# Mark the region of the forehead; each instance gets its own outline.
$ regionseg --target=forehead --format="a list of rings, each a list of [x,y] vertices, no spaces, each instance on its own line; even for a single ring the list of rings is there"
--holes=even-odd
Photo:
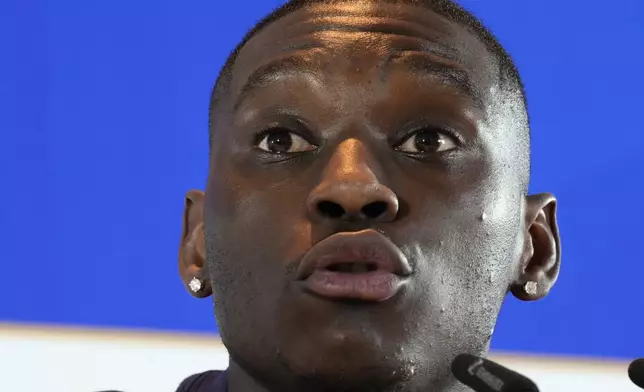
[[[405,54],[422,55],[423,70],[432,73],[432,67],[447,66],[467,76],[468,83],[478,90],[478,94],[485,95],[495,82],[497,73],[494,59],[479,38],[464,27],[427,8],[410,4],[390,4],[378,2],[353,1],[344,3],[308,6],[295,11],[267,25],[244,46],[237,57],[232,76],[231,92],[238,95],[248,84],[248,79],[256,75],[261,68],[270,68],[275,65],[305,69],[303,61],[309,60],[317,65],[313,67],[318,73],[339,73],[371,66],[386,68],[391,60]],[[418,61],[404,62],[409,67]]]

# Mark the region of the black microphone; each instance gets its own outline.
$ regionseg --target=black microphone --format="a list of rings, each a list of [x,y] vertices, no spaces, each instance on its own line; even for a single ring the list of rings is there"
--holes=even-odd
[[[452,363],[451,370],[456,379],[477,392],[539,392],[537,386],[528,378],[491,361],[469,354],[461,354],[456,357]]]
[[[644,389],[644,358],[640,358],[635,360],[629,365],[628,372],[629,377],[632,382],[640,388]]]

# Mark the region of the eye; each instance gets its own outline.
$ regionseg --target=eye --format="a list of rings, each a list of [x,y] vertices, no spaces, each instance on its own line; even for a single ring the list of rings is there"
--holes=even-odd
[[[277,154],[282,154],[302,152],[315,150],[317,146],[313,145],[297,134],[281,128],[277,128],[265,132],[258,138],[260,142],[256,144],[258,148],[264,151]]]
[[[416,131],[410,136],[406,138],[403,142],[396,147],[396,150],[409,153],[431,153],[448,151],[457,147],[457,143],[455,139],[446,133],[436,129],[430,128],[423,128],[423,129]]]

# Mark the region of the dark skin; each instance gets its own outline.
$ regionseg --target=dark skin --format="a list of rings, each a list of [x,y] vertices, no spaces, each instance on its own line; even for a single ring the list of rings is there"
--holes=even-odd
[[[559,239],[555,216],[556,199],[550,194],[526,195],[527,173],[518,169],[518,156],[528,153],[523,140],[528,125],[519,99],[508,101],[508,93],[501,90],[494,59],[474,34],[428,10],[410,5],[352,3],[318,6],[296,11],[266,27],[243,48],[234,66],[231,86],[213,114],[214,139],[206,192],[188,191],[180,255],[180,272],[186,284],[196,276],[207,284],[196,296],[213,296],[222,340],[230,352],[229,391],[460,391],[464,388],[450,376],[449,365],[459,353],[486,354],[502,302],[509,291],[526,302],[544,297],[557,279],[560,260]],[[324,299],[302,291],[294,282],[295,269],[308,249],[334,233],[376,229],[401,248],[414,270],[403,290],[384,302],[372,303]],[[536,295],[526,294],[522,286],[530,280],[539,284]],[[361,208],[375,202],[386,207],[383,211],[366,211]],[[346,212],[340,215],[319,206],[324,202]],[[253,76],[258,70],[269,71],[269,75]]]

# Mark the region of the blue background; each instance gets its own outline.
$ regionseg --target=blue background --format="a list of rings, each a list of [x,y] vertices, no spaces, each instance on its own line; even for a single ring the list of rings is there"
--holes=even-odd
[[[0,154],[0,321],[50,323],[205,332],[216,332],[210,301],[195,301],[186,294],[177,275],[176,259],[184,191],[204,186],[207,170],[207,112],[210,89],[229,51],[256,20],[281,2],[274,0],[227,2],[218,0],[166,1],[4,0],[0,6]],[[560,200],[559,214],[564,247],[563,268],[558,285],[547,300],[528,304],[510,299],[502,312],[493,347],[518,351],[624,357],[644,356],[644,259],[642,255],[644,135],[644,2],[638,0],[589,1],[533,0],[472,0],[462,2],[483,18],[515,57],[527,85],[533,121],[534,169],[532,191],[554,191]]]

